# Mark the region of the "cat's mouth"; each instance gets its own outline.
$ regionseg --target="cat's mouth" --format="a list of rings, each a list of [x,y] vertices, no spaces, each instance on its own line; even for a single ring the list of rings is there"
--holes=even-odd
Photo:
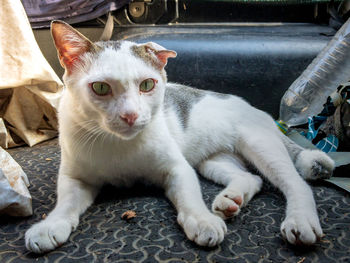
[[[127,140],[133,139],[135,137],[146,127],[147,123],[147,121],[142,121],[140,120],[130,126],[125,123],[116,121],[108,121],[108,119],[103,118],[105,119],[102,119],[101,125],[104,129],[106,131],[111,134],[112,134],[120,139]]]
[[[137,136],[144,128],[144,125],[134,125],[130,127],[119,127],[117,128],[107,127],[108,131],[119,138],[125,140],[130,140]]]

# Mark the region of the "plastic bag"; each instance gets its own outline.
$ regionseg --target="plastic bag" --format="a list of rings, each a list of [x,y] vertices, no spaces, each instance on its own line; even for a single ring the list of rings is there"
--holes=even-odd
[[[1,165],[0,172],[0,214],[7,214],[13,216],[28,216],[32,215],[32,199],[30,194],[27,188],[29,184],[28,178],[22,169],[12,157],[4,150],[0,146],[0,161]]]

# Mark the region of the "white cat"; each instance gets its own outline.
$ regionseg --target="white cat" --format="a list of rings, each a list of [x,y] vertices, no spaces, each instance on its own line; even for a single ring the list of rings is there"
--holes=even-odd
[[[61,164],[58,178],[56,207],[45,219],[31,227],[25,234],[26,247],[33,252],[40,253],[51,250],[66,242],[70,234],[78,225],[79,217],[92,203],[101,186],[105,183],[120,185],[129,185],[140,179],[144,179],[165,189],[166,194],[178,211],[178,221],[189,239],[202,246],[214,246],[222,242],[227,229],[223,220],[236,215],[261,188],[262,179],[246,170],[246,162],[254,165],[269,181],[283,192],[287,200],[286,216],[281,227],[282,236],[292,243],[312,244],[323,235],[311,189],[302,178],[313,179],[330,176],[334,167],[334,162],[322,152],[303,149],[282,135],[269,115],[251,106],[239,97],[195,89],[167,82],[164,68],[169,57],[175,57],[177,53],[165,49],[155,43],[137,44],[125,41],[92,42],[64,22],[56,21],[52,24],[52,33],[61,63],[65,70],[64,80],[66,87],[59,109],[59,123],[61,154]],[[203,201],[199,183],[194,167],[203,176],[227,187],[214,199],[211,213]]]

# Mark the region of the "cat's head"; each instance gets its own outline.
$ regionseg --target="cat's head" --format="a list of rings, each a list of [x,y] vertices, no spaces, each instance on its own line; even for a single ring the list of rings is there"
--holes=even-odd
[[[68,91],[74,100],[80,113],[96,120],[103,129],[123,139],[130,139],[136,136],[155,116],[163,102],[166,82],[166,74],[164,70],[168,58],[177,56],[175,52],[166,49],[154,43],[138,44],[126,41],[110,41],[93,43],[79,32],[67,24],[61,21],[54,21],[51,25],[51,31],[61,65],[66,69],[63,78]]]

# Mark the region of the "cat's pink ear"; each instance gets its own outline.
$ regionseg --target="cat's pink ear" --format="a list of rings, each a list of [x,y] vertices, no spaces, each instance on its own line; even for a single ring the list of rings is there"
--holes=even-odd
[[[145,44],[145,48],[147,52],[152,53],[155,55],[160,63],[160,64],[163,69],[166,65],[169,57],[170,58],[174,58],[178,55],[177,54],[176,52],[171,50],[167,50],[163,47],[153,42],[150,42]]]
[[[62,21],[53,21],[51,24],[51,32],[58,54],[61,65],[70,73],[73,69],[74,65],[78,62],[80,57],[83,53],[91,51],[95,49],[95,45],[83,35],[79,32],[66,23]]]

